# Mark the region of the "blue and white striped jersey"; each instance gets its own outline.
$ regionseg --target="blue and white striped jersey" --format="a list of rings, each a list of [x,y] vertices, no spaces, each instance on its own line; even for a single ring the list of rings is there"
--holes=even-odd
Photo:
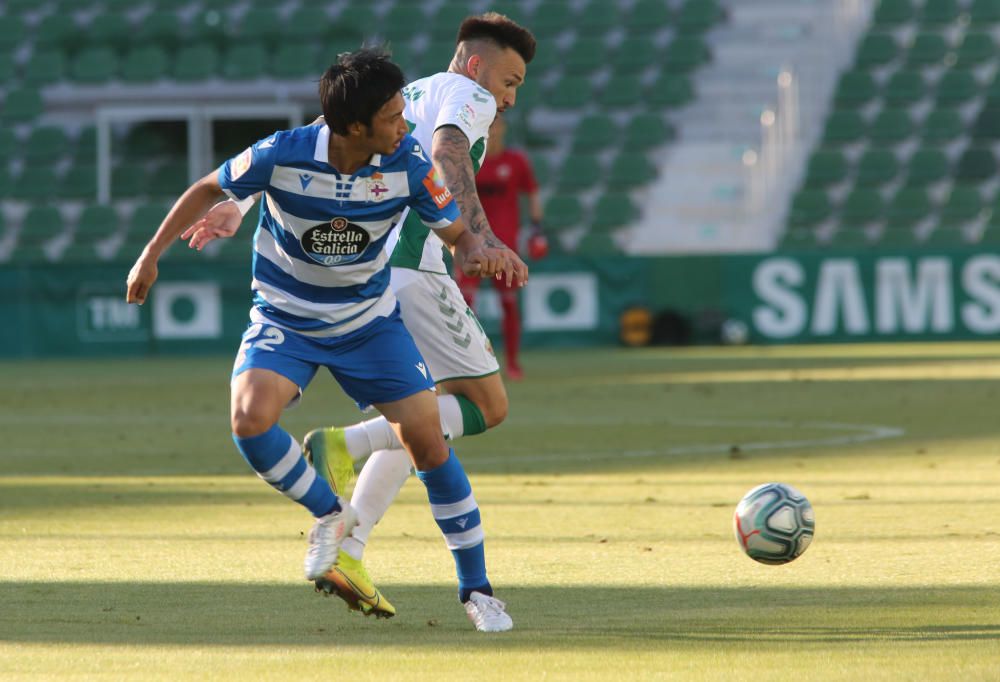
[[[250,319],[313,335],[334,336],[348,333],[395,309],[396,301],[389,285],[388,257],[383,247],[391,230],[407,207],[414,209],[426,226],[436,230],[448,226],[459,217],[459,210],[414,138],[407,136],[391,156],[374,155],[368,164],[349,177],[341,174],[328,163],[329,127],[316,125],[277,132],[224,163],[217,172],[220,186],[231,198],[242,199],[261,191],[265,193],[254,241],[253,274],[254,307]]]

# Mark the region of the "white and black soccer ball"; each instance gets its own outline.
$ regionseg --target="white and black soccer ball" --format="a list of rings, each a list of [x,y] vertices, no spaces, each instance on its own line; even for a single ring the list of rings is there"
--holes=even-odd
[[[746,555],[761,563],[775,565],[788,563],[804,553],[811,543],[814,533],[815,521],[813,508],[807,498],[793,487],[780,483],[767,483],[750,490],[737,505],[734,515],[734,531],[739,545]]]
[[[722,324],[720,330],[720,339],[723,344],[732,346],[735,345],[743,345],[747,343],[749,339],[749,330],[746,323],[737,319],[727,319]]]

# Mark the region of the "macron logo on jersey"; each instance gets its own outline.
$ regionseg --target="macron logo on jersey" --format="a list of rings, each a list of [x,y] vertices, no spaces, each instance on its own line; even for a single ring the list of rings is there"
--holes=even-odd
[[[313,176],[309,174],[305,173],[301,173],[298,175],[300,182],[303,191],[306,191],[309,185],[313,181]]]
[[[427,372],[425,364],[421,362],[415,365],[417,369],[421,372],[425,379],[427,378]]]

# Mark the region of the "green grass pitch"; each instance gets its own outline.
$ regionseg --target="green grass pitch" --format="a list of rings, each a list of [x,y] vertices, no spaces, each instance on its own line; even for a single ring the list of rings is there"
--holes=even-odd
[[[372,576],[400,611],[396,619],[380,622],[349,613],[339,600],[316,594],[300,576],[309,516],[251,475],[229,438],[228,357],[7,363],[0,373],[0,679],[535,680],[677,679],[687,680],[997,680],[1000,664],[1000,344],[770,348],[553,351],[526,355],[527,380],[510,386],[511,415],[499,430],[457,442],[483,512],[491,580],[515,619],[515,631],[495,636],[475,633],[456,600],[453,567],[415,478],[375,532],[366,557]],[[800,559],[782,568],[758,565],[741,554],[731,531],[731,510],[749,488],[772,479],[795,485],[811,499],[817,518],[815,542]],[[320,423],[350,423],[360,415],[323,373],[282,423],[298,436]]]

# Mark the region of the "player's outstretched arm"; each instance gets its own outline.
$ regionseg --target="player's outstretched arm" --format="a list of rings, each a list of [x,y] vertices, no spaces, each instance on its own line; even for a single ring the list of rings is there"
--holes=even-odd
[[[182,233],[180,238],[188,241],[189,247],[200,251],[210,242],[218,238],[229,238],[236,234],[242,222],[243,215],[237,202],[229,199],[216,204],[201,218],[189,227]],[[252,203],[253,197],[248,200]]]
[[[465,134],[455,126],[446,125],[439,128],[434,132],[431,154],[431,161],[457,202],[463,218],[472,234],[481,238],[485,247],[495,249],[505,249],[511,265],[507,271],[507,283],[515,283],[522,287],[528,280],[528,266],[493,233],[477,193],[475,182],[475,174],[470,155],[469,141]]]
[[[158,275],[157,261],[166,249],[178,239],[182,232],[204,215],[222,194],[217,178],[217,173],[213,171],[194,184],[179,198],[139,256],[128,275],[126,298],[127,302],[142,304],[145,300]]]

